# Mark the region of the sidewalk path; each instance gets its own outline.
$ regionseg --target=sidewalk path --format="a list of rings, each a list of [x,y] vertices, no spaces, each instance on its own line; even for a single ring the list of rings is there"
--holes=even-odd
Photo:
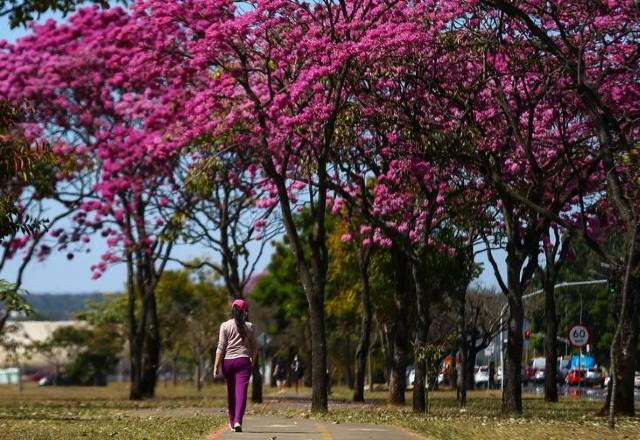
[[[271,416],[247,416],[244,421],[242,433],[231,432],[228,427],[210,434],[205,440],[335,440],[413,440],[426,438],[399,428],[382,425],[354,424],[337,424],[301,418],[290,418]]]

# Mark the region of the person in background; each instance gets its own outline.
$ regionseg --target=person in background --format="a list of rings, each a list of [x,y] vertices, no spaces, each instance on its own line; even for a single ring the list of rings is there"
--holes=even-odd
[[[287,375],[288,375],[286,362],[280,358],[279,358],[276,363],[275,369],[274,370],[273,375],[276,381],[278,391],[283,391],[286,384]]]
[[[254,325],[248,321],[248,306],[245,300],[238,299],[232,302],[231,313],[232,318],[221,324],[213,371],[214,378],[219,374],[221,366],[223,376],[227,385],[229,425],[233,431],[242,432],[242,422],[246,407],[248,383],[252,372],[252,366],[256,359],[257,353],[257,346]]]
[[[296,394],[299,392],[300,385],[302,381],[304,374],[304,366],[303,362],[299,359],[298,354],[296,354],[291,364],[292,378],[295,386]]]
[[[496,388],[495,383],[495,378],[494,378],[496,371],[495,367],[495,363],[496,362],[492,361],[489,364],[489,381],[488,385],[489,389],[494,389]]]

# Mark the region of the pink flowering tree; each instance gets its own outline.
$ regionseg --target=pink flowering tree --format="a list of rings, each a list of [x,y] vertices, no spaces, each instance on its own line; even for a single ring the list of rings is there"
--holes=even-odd
[[[27,99],[36,103],[36,112],[25,126],[32,137],[46,139],[60,157],[76,159],[82,166],[82,173],[89,173],[93,181],[93,194],[83,199],[70,230],[55,229],[50,233],[62,248],[78,243],[85,247],[90,243],[92,234],[99,231],[110,248],[93,267],[94,277],[100,277],[110,265],[124,263],[127,267],[128,316],[131,363],[131,399],[153,396],[160,359],[160,343],[154,290],[168,260],[176,230],[181,226],[177,206],[185,206],[177,199],[175,172],[179,138],[172,135],[172,111],[177,110],[171,93],[164,93],[164,86],[146,67],[146,59],[137,56],[131,49],[138,42],[130,17],[122,10],[83,9],[65,24],[58,25],[51,21],[33,28],[33,33],[17,41],[15,45],[4,45],[1,57],[2,71],[0,92],[10,100]]]
[[[372,91],[391,105],[386,113],[362,133],[367,136],[383,131],[390,122],[392,138],[385,140],[387,154],[399,156],[393,168],[379,172],[381,209],[375,217],[382,218],[388,214],[418,219],[430,211],[414,198],[418,175],[425,179],[440,172],[455,176],[448,167],[459,170],[462,179],[459,185],[483,194],[484,206],[480,210],[495,220],[486,233],[507,249],[507,278],[503,279],[491,254],[498,282],[509,302],[507,362],[503,408],[504,412],[521,411],[520,374],[522,351],[523,293],[537,269],[540,245],[549,226],[545,216],[530,206],[529,201],[547,206],[567,223],[571,220],[572,207],[598,189],[599,164],[591,148],[591,139],[579,112],[579,104],[566,91],[553,66],[536,61],[538,53],[525,47],[475,33],[479,22],[472,12],[457,10],[459,18],[438,30],[438,34],[424,37],[426,41],[413,56],[387,68],[395,75],[383,76],[375,82],[368,78],[363,82],[363,91]],[[486,48],[482,51],[461,42],[485,37]],[[401,232],[412,231],[412,225],[397,220],[390,225]],[[588,229],[586,218],[581,211],[575,220]],[[397,178],[396,187],[389,191],[389,177]],[[390,164],[390,161],[376,160],[376,164]],[[378,101],[369,113],[382,106]],[[421,161],[411,156],[414,150]]]
[[[402,63],[422,48],[430,48],[436,36],[460,9],[455,7],[439,16],[431,27],[425,27],[423,18],[432,18],[432,2],[417,5],[394,4],[385,11],[385,24],[372,29],[362,43],[367,48],[358,60],[361,64],[350,73],[346,85],[352,98],[338,119],[339,125],[331,186],[338,196],[334,202],[334,210],[344,201],[353,208],[353,212],[368,222],[350,235],[367,246],[376,245],[393,249],[396,283],[395,298],[397,319],[394,324],[395,336],[390,382],[390,402],[404,404],[405,374],[410,336],[408,331],[407,312],[412,306],[408,300],[412,287],[416,290],[418,319],[415,345],[416,369],[416,380],[414,388],[414,410],[421,412],[426,410],[424,353],[429,325],[429,292],[426,283],[425,253],[436,246],[432,235],[445,217],[443,205],[450,189],[443,182],[444,168],[434,167],[420,140],[407,127],[400,101],[412,95],[400,96],[405,91],[401,76],[405,71]],[[374,191],[369,196],[370,180]]]
[[[638,221],[637,152],[639,129],[637,122],[640,103],[638,39],[640,35],[640,10],[634,1],[610,1],[603,3],[582,2],[512,2],[500,0],[479,1],[478,13],[485,17],[503,14],[505,18],[500,31],[506,39],[517,42],[528,51],[536,50],[541,60],[557,69],[555,84],[562,86],[567,96],[579,105],[579,114],[592,137],[598,161],[602,164],[602,182],[606,190],[606,209],[625,235],[628,247],[622,256],[607,250],[597,239],[583,233],[586,222],[580,222],[576,225],[562,224],[587,237],[587,243],[612,266],[614,275],[620,279],[622,287],[616,298],[616,328],[611,349],[612,388],[609,394],[608,405],[610,426],[614,425],[615,408],[625,414],[634,414],[634,400],[632,394],[633,367],[630,356],[637,341],[637,326],[638,302],[637,273],[640,266],[640,225]],[[561,216],[548,210],[546,206],[528,201],[529,206],[553,221],[563,223]],[[490,27],[489,32],[497,32],[497,27]]]
[[[232,133],[224,147],[243,150],[249,148],[271,195],[260,203],[265,208],[279,203],[282,221],[294,251],[298,272],[308,300],[312,334],[312,411],[327,411],[326,332],[324,325],[324,300],[328,260],[325,225],[329,188],[331,157],[335,142],[336,121],[350,99],[345,84],[348,74],[359,61],[364,61],[373,41],[380,41],[394,33],[386,21],[386,11],[394,7],[383,2],[370,4],[344,1],[321,3],[261,1],[239,7],[228,1],[189,1],[173,2],[145,1],[134,5],[142,20],[147,19],[148,27],[162,30],[168,36],[159,52],[184,54],[184,64],[210,73],[205,86],[194,95],[190,122],[194,136],[210,133],[216,136]],[[295,226],[293,213],[304,204],[311,213],[312,223],[308,253]]]
[[[543,205],[566,223],[581,224],[584,230],[589,229],[588,211],[602,183],[598,155],[592,148],[592,139],[580,115],[579,104],[567,91],[564,83],[559,82],[554,66],[540,61],[536,48],[524,47],[498,34],[488,38],[486,33],[477,35],[477,17],[471,14],[464,20],[460,20],[443,44],[448,50],[442,67],[445,80],[435,77],[438,85],[433,95],[426,95],[435,103],[434,110],[445,109],[444,118],[434,124],[427,121],[422,126],[435,128],[439,125],[458,134],[458,139],[447,152],[458,160],[475,179],[478,190],[483,192],[486,203],[483,210],[495,218],[486,236],[489,259],[494,267],[497,280],[508,302],[506,365],[504,371],[503,413],[521,412],[520,378],[522,351],[523,293],[529,284],[538,266],[540,247],[550,227],[547,216],[532,208],[531,204]],[[495,244],[505,247],[507,268],[506,278],[501,275],[491,249]],[[479,38],[488,46],[482,51],[477,51],[455,40],[463,36]],[[583,211],[574,208],[583,201]]]
[[[435,301],[432,289],[437,276],[427,264],[431,252],[454,252],[436,238],[454,214],[445,206],[455,206],[454,199],[461,193],[457,190],[464,181],[443,164],[436,164],[433,150],[426,148],[422,138],[406,128],[405,109],[412,113],[413,102],[397,100],[397,94],[406,84],[399,79],[389,80],[385,74],[353,78],[353,88],[366,83],[369,93],[360,93],[359,99],[345,118],[345,127],[341,126],[342,146],[335,165],[340,177],[333,186],[340,197],[334,203],[334,207],[344,200],[352,211],[365,219],[365,224],[344,239],[358,239],[366,248],[374,245],[392,249],[396,260],[396,279],[398,283],[396,294],[397,320],[395,324],[396,339],[390,382],[390,401],[399,404],[404,403],[405,373],[407,359],[408,323],[404,321],[410,308],[408,291],[415,289],[417,318],[413,357],[416,365],[413,403],[414,411],[423,412],[427,409],[425,387],[427,364],[426,354],[428,333],[431,321],[430,305]],[[382,59],[392,63],[398,52],[389,50]],[[424,40],[416,39],[413,51],[429,37],[423,33]],[[411,45],[405,45],[404,50],[411,50]]]

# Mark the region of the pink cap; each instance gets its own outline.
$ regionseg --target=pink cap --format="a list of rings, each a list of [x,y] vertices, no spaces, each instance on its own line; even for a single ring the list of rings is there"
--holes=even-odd
[[[237,299],[233,301],[232,306],[232,307],[236,307],[241,310],[246,311],[248,311],[248,306],[247,302],[241,299]]]

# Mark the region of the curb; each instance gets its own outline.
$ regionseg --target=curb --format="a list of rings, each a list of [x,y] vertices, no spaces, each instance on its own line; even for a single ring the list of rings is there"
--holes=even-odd
[[[223,433],[227,431],[229,429],[227,425],[223,425],[223,426],[212,432],[207,435],[204,440],[218,440],[222,437]]]
[[[396,425],[394,425],[394,429],[395,428],[404,434],[405,434],[411,438],[422,440],[425,440],[429,438],[425,435],[423,436],[417,433],[416,432],[404,427]]]

